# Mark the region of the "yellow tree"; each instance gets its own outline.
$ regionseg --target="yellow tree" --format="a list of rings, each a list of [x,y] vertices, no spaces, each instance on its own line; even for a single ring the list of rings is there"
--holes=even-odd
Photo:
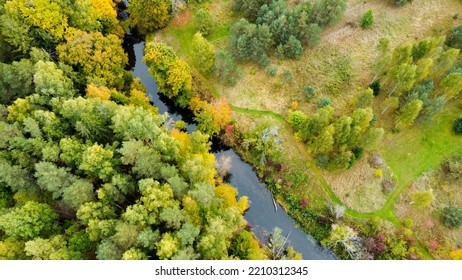
[[[67,17],[62,13],[60,5],[56,1],[44,0],[12,0],[6,2],[4,6],[5,14],[1,16],[2,28],[1,32],[6,41],[13,46],[19,51],[25,53],[32,47],[37,46],[49,48],[53,46],[58,42],[62,40],[68,25]]]
[[[169,13],[170,1],[168,0],[131,0],[128,10],[131,16],[130,19],[130,25],[137,28],[140,33],[145,34],[149,32],[163,27],[167,25],[170,19]]]
[[[86,83],[93,83],[105,85],[109,87],[113,86],[120,87],[124,84],[124,68],[128,61],[128,59],[121,45],[121,41],[117,36],[113,35],[104,36],[99,32],[88,33],[80,30],[75,30],[66,36],[66,43],[56,46],[60,61],[78,68],[83,76]]]

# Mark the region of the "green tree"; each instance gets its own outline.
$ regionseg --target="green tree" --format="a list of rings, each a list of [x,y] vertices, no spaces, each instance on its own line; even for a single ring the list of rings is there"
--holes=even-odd
[[[237,60],[249,60],[257,63],[262,66],[268,65],[269,60],[268,55],[268,51],[273,41],[270,29],[267,25],[257,25],[250,23],[245,19],[241,19],[240,21],[231,26],[230,32],[229,47],[231,51]]]
[[[74,209],[78,210],[82,204],[93,201],[95,200],[94,189],[93,184],[87,180],[79,179],[74,182],[69,187],[65,188],[62,195],[62,199],[65,204]]]
[[[441,54],[435,61],[434,59],[433,69],[432,69],[434,73],[436,73],[441,76],[444,72],[445,73],[451,69],[457,61],[459,56],[460,50],[458,49],[448,49],[448,50],[442,53]]]
[[[229,54],[226,50],[221,50],[215,53],[215,62],[214,71],[215,75],[219,78],[219,81],[226,85],[230,85],[232,86],[236,85],[238,81],[242,75],[242,69],[236,65],[235,65],[233,56]]]
[[[234,9],[235,9],[244,13],[244,16],[252,22],[256,20],[258,16],[258,12],[261,7],[266,4],[270,4],[273,0],[235,0],[234,3]]]
[[[156,243],[157,251],[157,256],[161,259],[168,259],[170,258],[178,251],[179,247],[179,241],[169,233],[164,233],[166,234],[163,234],[159,242]]]
[[[0,242],[0,259],[5,260],[18,260],[25,259],[27,258],[24,251],[24,242],[13,238],[8,238]]]
[[[202,37],[201,33],[195,33],[192,43],[192,56],[191,54],[192,65],[203,74],[209,74],[212,69],[214,65],[215,59],[214,52],[212,44],[208,42],[205,38]]]
[[[461,49],[462,47],[462,24],[451,29],[447,36],[446,43],[449,46],[455,48]]]
[[[445,226],[452,229],[457,229],[461,227],[462,225],[462,209],[456,207],[450,206],[444,208],[441,214],[441,220],[444,226]]]
[[[400,129],[403,128],[410,126],[414,121],[417,117],[421,111],[423,102],[420,100],[413,100],[407,104],[402,107],[401,107],[396,123],[396,128]]]
[[[456,119],[453,130],[454,132],[455,133],[460,135],[461,133],[462,135],[462,118],[460,117]]]
[[[41,189],[46,190],[52,193],[54,199],[60,198],[62,196],[64,189],[70,187],[72,183],[77,179],[64,168],[58,168],[55,164],[48,162],[40,162],[34,165],[36,171],[34,175],[37,179],[37,183]]]
[[[73,252],[67,248],[67,243],[64,236],[60,235],[56,235],[49,239],[36,238],[36,239],[29,241],[25,243],[25,249],[26,255],[31,256],[35,260],[60,260],[81,259],[82,256],[77,252]]]
[[[280,56],[289,58],[294,59],[299,59],[303,52],[304,51],[301,43],[295,36],[291,35],[288,40],[285,44],[280,44],[277,49],[278,52]]]
[[[148,257],[142,250],[135,248],[131,248],[123,253],[122,258],[122,260],[147,260],[148,258]]]
[[[209,35],[213,32],[214,26],[214,22],[213,18],[209,12],[203,9],[199,9],[194,15],[194,20],[199,32],[204,36],[208,36]]]
[[[41,236],[45,237],[52,233],[56,228],[58,215],[53,211],[49,205],[39,203],[32,201],[28,201],[23,206],[15,208],[12,211],[0,216],[0,227],[6,235],[13,238],[32,239]]]
[[[70,79],[66,77],[61,69],[57,68],[55,64],[51,62],[47,62],[39,61],[35,66],[34,82],[35,86],[35,92],[41,95],[49,98],[56,97],[62,97],[66,99],[71,98],[74,94],[74,90],[72,82]]]
[[[312,8],[311,17],[311,21],[317,24],[321,27],[325,27],[333,25],[337,23],[341,18],[346,9],[346,0],[317,0],[314,4]]]
[[[369,88],[368,89],[360,93],[357,97],[355,102],[356,108],[364,108],[371,107],[373,103],[374,97],[373,89]]]
[[[0,104],[8,104],[12,102],[18,98],[23,98],[31,94],[34,89],[33,82],[34,68],[30,60],[23,59],[19,61],[15,61],[10,64],[0,64],[0,92],[3,92],[0,96]]]
[[[441,81],[440,86],[440,94],[444,96],[447,100],[453,99],[453,98],[457,97],[462,90],[462,74],[458,73],[452,73],[448,75]]]
[[[109,180],[112,176],[114,174],[114,170],[112,161],[113,157],[113,151],[104,148],[100,145],[95,144],[84,151],[82,155],[82,162],[79,167],[80,170],[84,171],[87,175],[92,176],[97,176],[103,180]]]
[[[115,243],[110,240],[106,239],[104,239],[98,246],[96,253],[96,256],[98,260],[119,260],[121,259],[124,252]]]

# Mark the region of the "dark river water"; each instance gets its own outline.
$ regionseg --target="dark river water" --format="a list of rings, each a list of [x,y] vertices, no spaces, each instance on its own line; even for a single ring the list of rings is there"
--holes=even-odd
[[[226,177],[226,181],[238,189],[239,196],[248,196],[251,203],[249,209],[245,214],[245,218],[251,225],[255,234],[262,242],[267,243],[269,233],[276,227],[281,228],[284,236],[290,235],[287,243],[297,251],[301,253],[304,259],[314,260],[317,259],[335,259],[335,256],[328,250],[324,248],[312,237],[296,227],[294,222],[283,209],[279,204],[276,212],[271,193],[266,189],[265,184],[261,183],[250,165],[241,160],[237,154],[231,149],[222,147],[215,143],[211,149],[217,159],[225,155],[231,159],[232,166],[229,170],[229,176]],[[171,101],[158,94],[158,89],[155,80],[151,77],[146,64],[142,61],[144,45],[144,41],[137,41],[127,36],[124,47],[129,56],[131,70],[134,76],[139,78],[146,88],[149,97],[154,106],[158,107],[161,114],[167,112],[175,121],[182,120],[187,123],[189,132],[193,132],[197,126],[194,123],[190,112],[176,108]]]

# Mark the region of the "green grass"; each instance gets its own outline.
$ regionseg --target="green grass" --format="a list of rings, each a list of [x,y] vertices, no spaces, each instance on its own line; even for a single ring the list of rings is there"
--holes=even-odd
[[[288,124],[284,118],[280,115],[271,111],[266,111],[251,109],[245,108],[241,108],[236,106],[232,106],[232,109],[237,112],[242,113],[248,114],[256,116],[265,116],[270,117],[286,125],[288,125]]]
[[[212,33],[206,37],[210,42],[214,42],[228,37],[230,33],[230,24],[225,23],[225,24],[216,25]]]
[[[196,26],[190,21],[186,24],[181,26],[171,26],[165,29],[164,35],[169,36],[175,38],[178,44],[176,51],[181,56],[187,58],[191,54],[192,46],[192,41],[193,37],[197,30]]]
[[[439,114],[430,125],[424,126],[420,128],[415,126],[405,130],[397,134],[391,135],[384,141],[381,150],[383,156],[387,163],[393,171],[398,181],[398,187],[390,196],[384,206],[385,209],[392,207],[399,195],[408,185],[425,171],[438,167],[443,160],[456,153],[462,152],[462,137],[454,134],[452,130],[455,119],[462,113],[461,110],[457,104],[453,104],[445,108],[444,112]]]

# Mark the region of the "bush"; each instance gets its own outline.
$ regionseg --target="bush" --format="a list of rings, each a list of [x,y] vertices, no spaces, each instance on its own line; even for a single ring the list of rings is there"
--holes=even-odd
[[[458,117],[460,118],[456,119],[454,126],[454,133],[458,134],[462,134],[462,117]]]
[[[325,107],[326,106],[331,106],[332,104],[332,100],[331,102],[330,98],[326,97],[327,98],[323,98],[318,100],[316,105],[318,109],[321,108]]]
[[[293,77],[292,73],[288,70],[284,69],[282,73],[282,75],[281,82],[284,83],[290,82],[293,78]]]
[[[315,96],[316,92],[316,88],[312,86],[306,86],[303,91],[303,95],[304,99],[306,99],[308,101],[310,100]]]
[[[412,1],[413,0],[394,0],[395,5],[399,6],[403,6]]]
[[[462,47],[462,25],[459,25],[459,26],[452,28],[449,32],[447,36],[446,43],[448,46],[461,49]]]
[[[273,77],[277,75],[278,71],[278,69],[277,65],[272,64],[267,68],[267,72],[268,76],[269,76]]]
[[[311,22],[316,23],[321,27],[325,27],[333,25],[339,21],[343,15],[346,9],[346,0],[317,0],[314,4],[312,10],[311,17]]]
[[[373,94],[374,96],[378,96],[380,92],[381,87],[380,82],[379,80],[376,80],[370,84],[369,87],[370,88],[373,90]]]
[[[445,160],[442,165],[442,169],[445,174],[453,180],[455,180],[461,177],[462,175],[462,158],[459,156],[454,156],[449,159]]]
[[[370,9],[361,17],[360,22],[360,26],[364,29],[369,29],[373,27],[374,23],[374,18],[373,11],[374,10]]]
[[[215,53],[215,61],[214,70],[215,74],[220,80],[223,84],[228,85],[234,86],[242,75],[242,70],[235,65],[233,57],[225,50],[221,50]]]
[[[295,36],[291,35],[288,41],[284,44],[280,44],[277,48],[277,53],[278,53],[280,57],[284,57],[292,59],[299,59],[303,52],[303,48],[301,43]]]
[[[208,11],[201,9],[199,10],[198,10],[194,16],[194,20],[199,32],[201,32],[203,36],[206,36],[212,33],[213,31],[214,22],[212,17]]]
[[[444,226],[453,229],[457,229],[461,227],[462,225],[462,209],[457,208],[452,206],[448,207],[445,207],[441,215],[441,221]]]
[[[289,113],[289,117],[288,120],[290,124],[296,131],[300,130],[300,128],[301,124],[305,121],[306,117],[306,115],[302,112],[298,110]]]

